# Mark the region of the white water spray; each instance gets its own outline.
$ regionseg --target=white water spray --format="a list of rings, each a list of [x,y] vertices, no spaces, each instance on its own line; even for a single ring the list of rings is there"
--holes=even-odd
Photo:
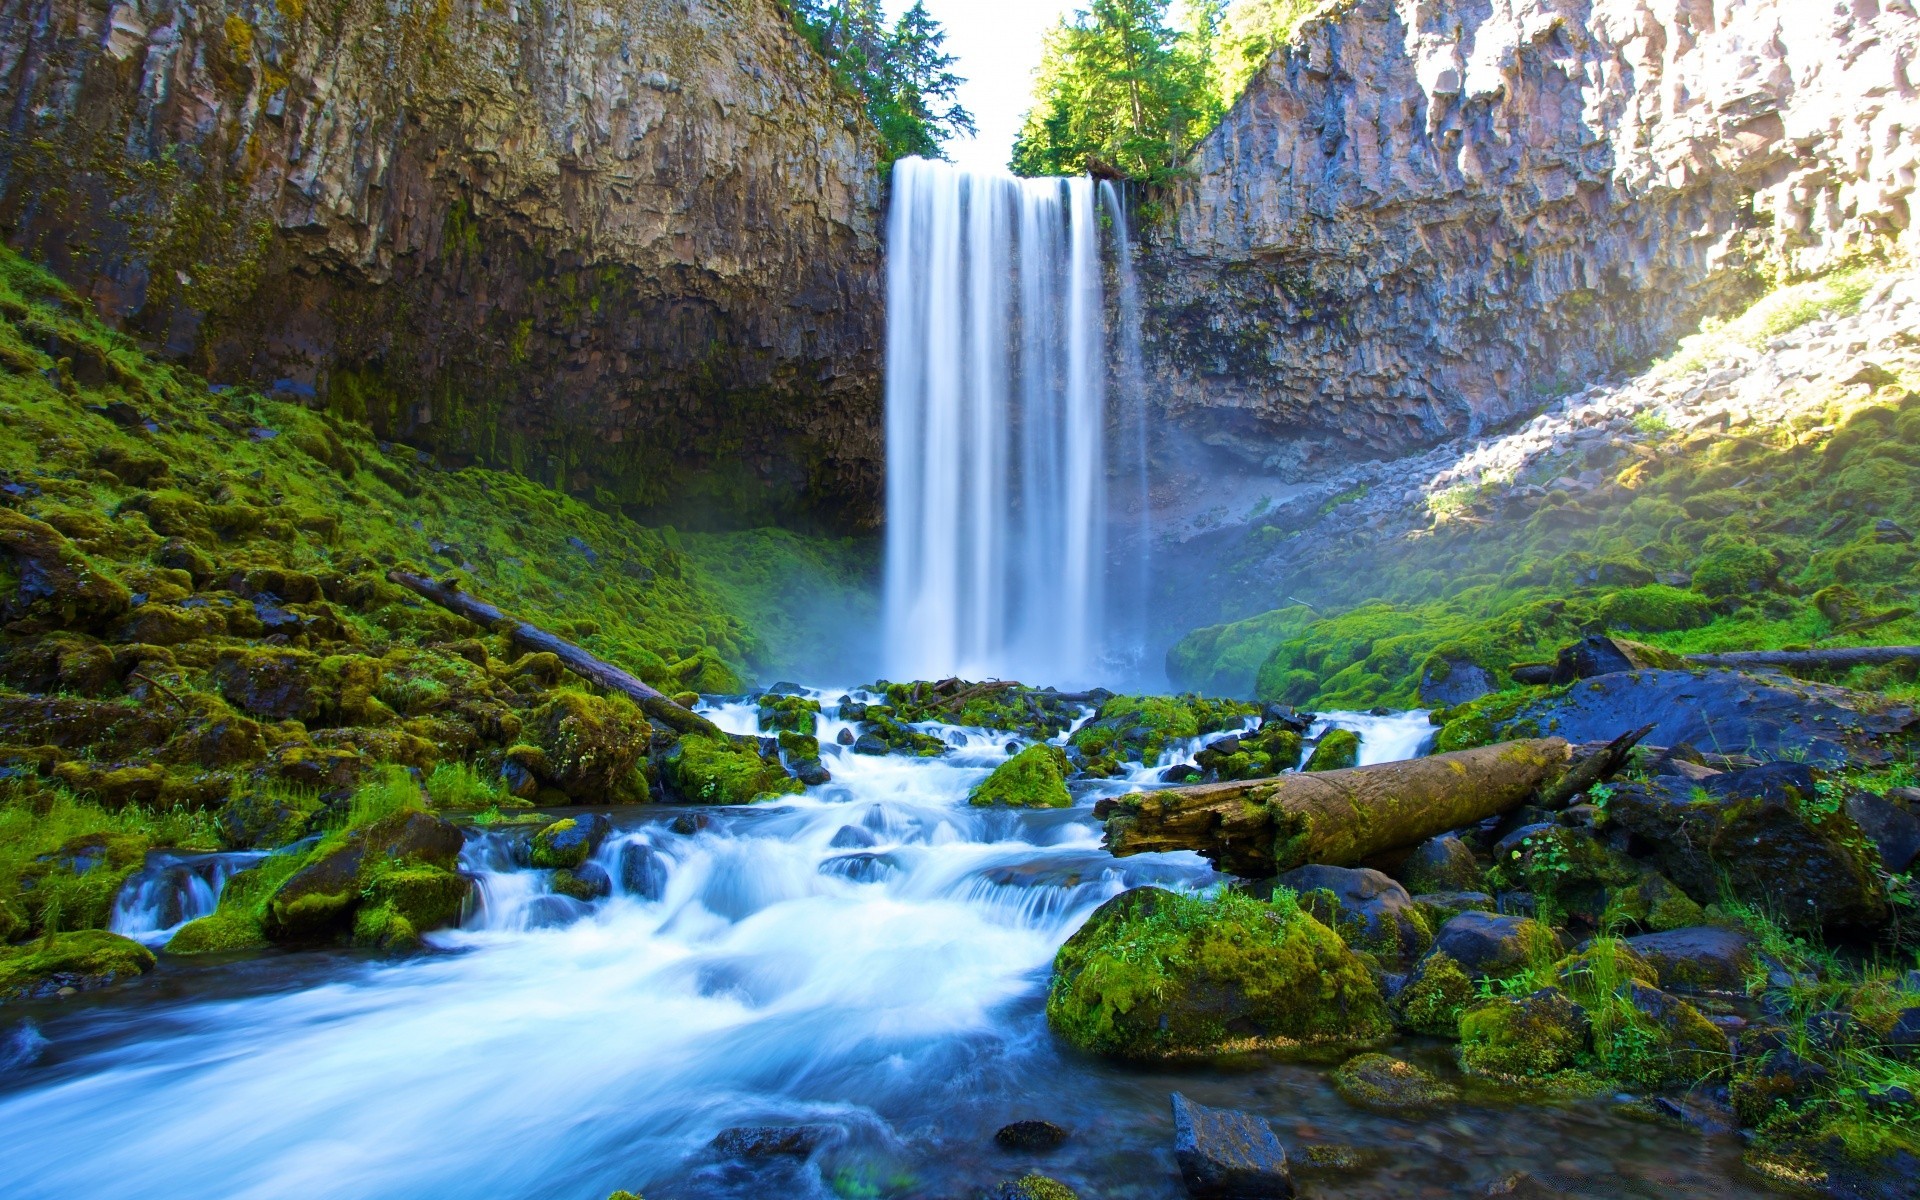
[[[1112,444],[1132,436],[1110,430],[1108,397],[1115,367],[1109,360],[1096,187],[1091,179],[1017,179],[908,158],[896,165],[889,245],[887,388],[888,454],[887,669],[894,677],[999,676],[1058,683],[1090,683],[1117,655],[1128,654],[1135,620],[1113,621],[1109,609],[1109,475],[1115,460]],[[1116,244],[1125,249],[1124,213],[1111,195],[1107,206]],[[1138,324],[1138,307],[1127,277],[1120,320]],[[1139,392],[1129,374],[1118,389],[1131,404]],[[1137,359],[1137,331],[1123,330],[1118,342],[1134,348]],[[1130,568],[1116,583],[1130,591],[1139,585]]]

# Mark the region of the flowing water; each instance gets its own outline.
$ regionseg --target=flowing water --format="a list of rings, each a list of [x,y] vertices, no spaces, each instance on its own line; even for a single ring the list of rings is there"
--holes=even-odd
[[[995,1181],[1035,1165],[1099,1198],[1182,1196],[1170,1151],[1169,1091],[1264,1114],[1297,1154],[1313,1143],[1351,1146],[1370,1167],[1322,1178],[1303,1172],[1304,1195],[1402,1197],[1478,1194],[1522,1168],[1572,1182],[1581,1195],[1717,1196],[1755,1195],[1732,1179],[1733,1147],[1624,1117],[1611,1102],[1526,1110],[1466,1105],[1427,1122],[1367,1116],[1336,1098],[1318,1067],[1272,1063],[1174,1070],[1125,1069],[1067,1051],[1047,1033],[1041,1006],[1052,952],[1100,901],[1135,883],[1202,889],[1216,880],[1197,856],[1107,857],[1086,804],[1129,783],[1099,783],[1070,811],[1014,812],[969,809],[965,791],[1006,755],[1003,735],[946,728],[955,752],[939,761],[827,753],[835,781],[777,805],[725,810],[622,809],[598,860],[617,882],[614,896],[589,906],[550,893],[547,873],[523,867],[525,832],[477,831],[465,854],[483,897],[461,929],[435,935],[434,951],[392,960],[343,951],[245,956],[219,963],[164,959],[153,975],[104,993],[13,1008],[0,1017],[0,1194],[16,1200],[137,1192],[152,1197],[601,1199],[617,1187],[675,1198],[971,1197]],[[709,1148],[717,1133],[738,1126],[804,1127],[804,1154],[741,1160]],[[1368,762],[1415,753],[1428,730],[1422,716],[1333,718],[1362,732]],[[1070,1129],[1067,1145],[1046,1155],[1005,1153],[991,1139],[1000,1124],[1038,1116]],[[752,709],[733,705],[713,712],[731,730],[751,729]],[[1400,1048],[1444,1070],[1438,1043]],[[1188,744],[1137,779],[1191,755]]]
[[[1144,518],[1145,406],[1139,359],[1139,309],[1119,197],[1107,185],[1103,218],[1099,188],[1092,179],[1019,179],[910,158],[895,165],[889,232],[887,380],[887,546],[885,590],[887,670],[898,678],[1042,678],[1076,686],[1116,678],[1113,666],[1141,660],[1146,542],[1136,528]],[[1120,294],[1109,337],[1102,245],[1115,265]],[[1121,563],[1108,556],[1115,541],[1128,551]],[[1111,537],[1117,520],[1129,536]]]

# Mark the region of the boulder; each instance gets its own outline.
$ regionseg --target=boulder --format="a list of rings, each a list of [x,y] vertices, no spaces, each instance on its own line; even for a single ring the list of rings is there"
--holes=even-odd
[[[19,946],[0,946],[0,1003],[49,997],[66,992],[102,987],[146,973],[156,965],[153,953],[136,941],[103,930],[87,929],[47,937]]]
[[[1056,954],[1046,1010],[1051,1028],[1082,1049],[1134,1059],[1161,1059],[1215,1054],[1236,1050],[1310,1048],[1324,1050],[1372,1045],[1391,1029],[1379,988],[1366,962],[1283,891],[1272,904],[1232,891],[1210,901],[1148,887],[1132,889],[1102,904]]]
[[[775,755],[764,755],[753,746],[698,734],[685,734],[660,760],[661,777],[673,795],[687,804],[743,805],[804,791],[804,785],[789,776]]]
[[[995,768],[989,776],[969,792],[969,803],[978,806],[1004,805],[1032,808],[1058,808],[1071,806],[1072,801],[1065,779],[1071,768],[1065,750],[1051,743],[1040,743],[1025,748]]]
[[[1266,1121],[1243,1112],[1204,1107],[1176,1092],[1172,1096],[1175,1155],[1185,1187],[1194,1200],[1257,1200],[1261,1198],[1289,1198],[1295,1194],[1286,1152]]]
[[[11,556],[14,568],[8,575],[15,586],[12,595],[0,596],[0,617],[14,633],[33,633],[60,630],[99,630],[126,612],[132,600],[128,589],[81,554],[57,528],[9,509],[0,508],[0,552]]]
[[[659,855],[649,846],[640,842],[630,842],[620,848],[618,859],[619,887],[627,895],[646,900],[658,900],[664,893],[667,882],[667,870]]]
[[[612,878],[596,863],[588,862],[576,867],[556,870],[551,878],[550,883],[554,893],[584,902],[590,902],[604,898],[612,893]]]
[[[1395,1008],[1403,1024],[1412,1031],[1440,1037],[1458,1037],[1459,1016],[1480,995],[1476,984],[1459,963],[1444,952],[1432,952],[1421,959],[1394,997]]]
[[[433,866],[415,865],[374,871],[362,890],[361,901],[354,912],[353,937],[357,944],[391,950],[409,949],[419,944],[423,933],[458,924],[473,883],[465,875]]]
[[[1587,1014],[1559,988],[1544,988],[1525,996],[1492,998],[1470,1007],[1460,1018],[1461,1066],[1472,1073],[1512,1079],[1547,1076],[1571,1067],[1587,1044],[1590,1028]]]
[[[441,818],[421,811],[401,811],[351,831],[337,841],[317,847],[306,863],[278,888],[266,905],[265,932],[276,941],[299,941],[330,936],[351,927],[369,888],[381,875],[403,867],[431,867],[446,875],[452,874],[465,839],[458,828]],[[420,934],[447,922],[449,907],[438,898],[428,910],[414,914],[428,923],[413,927]],[[438,879],[434,896],[443,898],[455,885]],[[457,917],[457,905],[450,910]]]
[[[1459,1091],[1417,1067],[1384,1054],[1371,1053],[1355,1056],[1333,1073],[1333,1085],[1342,1097],[1355,1106],[1389,1114],[1427,1111],[1459,1099]]]
[[[1005,1149],[1024,1152],[1036,1152],[1054,1149],[1065,1142],[1068,1136],[1067,1131],[1054,1123],[1045,1120],[1029,1119],[1013,1122],[1000,1128],[994,1135],[995,1142]]]
[[[587,862],[599,848],[611,831],[611,823],[605,815],[597,814],[576,818],[566,818],[543,827],[533,837],[530,849],[531,866],[543,869],[576,868]]]
[[[1317,772],[1346,769],[1358,765],[1361,735],[1349,730],[1334,728],[1324,733],[1316,744],[1303,769],[1309,772]]]
[[[709,1147],[724,1157],[751,1160],[785,1157],[806,1157],[822,1143],[824,1130],[811,1126],[744,1126],[725,1129],[712,1140]]]
[[[1078,1200],[1078,1194],[1059,1181],[1035,1172],[1030,1172],[1016,1179],[1004,1181],[988,1194],[987,1200]]]
[[[1656,969],[1659,984],[1668,990],[1743,992],[1754,961],[1748,936],[1736,930],[1715,926],[1698,926],[1628,938],[1625,945]]]
[[[1276,878],[1275,883],[1299,894],[1302,905],[1323,923],[1333,927],[1350,946],[1379,956],[1384,961],[1402,966],[1413,964],[1432,942],[1432,932],[1405,887],[1378,870],[1314,865],[1297,868]],[[1322,898],[1330,893],[1331,904]]]
[[[1481,892],[1487,888],[1484,873],[1472,850],[1456,834],[1446,834],[1428,840],[1417,847],[1399,867],[1398,877],[1410,893]]]
[[[1470,910],[1453,917],[1436,934],[1429,954],[1446,954],[1474,981],[1509,976],[1556,945],[1552,931],[1531,918]]]
[[[1728,1064],[1731,1050],[1727,1035],[1690,1004],[1660,989],[1632,980],[1622,985],[1618,996],[1630,1006],[1642,1028],[1652,1034],[1636,1052],[1645,1056],[1651,1048],[1651,1060],[1639,1069],[1635,1081],[1647,1086],[1662,1086],[1700,1081]]]
[[[1882,797],[1865,791],[1853,793],[1846,802],[1846,813],[1876,846],[1884,871],[1894,875],[1906,873],[1920,855],[1920,817]]]
[[[651,741],[652,729],[637,707],[624,696],[601,697],[581,692],[563,691],[553,695],[526,720],[526,736],[544,752],[539,774],[578,803],[642,803],[649,798],[645,777],[636,770]]]

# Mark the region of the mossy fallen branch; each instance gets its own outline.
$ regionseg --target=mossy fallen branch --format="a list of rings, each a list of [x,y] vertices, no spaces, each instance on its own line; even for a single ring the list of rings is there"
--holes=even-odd
[[[1920,645],[1795,650],[1753,651],[1685,655],[1684,660],[1687,664],[1741,669],[1760,667],[1776,667],[1791,671],[1796,669],[1829,672],[1842,672],[1859,666],[1882,666],[1906,660],[1920,660]]]
[[[699,733],[725,741],[727,736],[708,720],[677,703],[633,675],[552,634],[516,618],[460,589],[416,574],[395,569],[388,572],[387,579],[492,632],[505,634],[517,645],[529,652],[553,654],[567,669],[594,684],[627,696],[649,715],[681,733]]]
[[[1264,878],[1309,863],[1351,867],[1376,854],[1406,846],[1502,814],[1548,789],[1567,772],[1575,751],[1564,739],[1524,740],[1405,761],[1315,773],[1288,774],[1268,779],[1174,788],[1101,801],[1094,814],[1106,820],[1105,844],[1117,856],[1172,850],[1197,850],[1222,871],[1248,878]]]

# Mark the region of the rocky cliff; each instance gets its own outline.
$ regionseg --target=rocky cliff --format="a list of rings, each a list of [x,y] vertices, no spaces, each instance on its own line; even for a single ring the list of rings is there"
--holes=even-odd
[[[11,243],[50,263],[115,324],[222,381],[247,381],[358,417],[450,460],[509,466],[637,516],[691,523],[874,515],[880,465],[878,141],[773,0],[348,0],[322,7],[303,0],[5,0],[0,3],[0,223]]]
[[[1196,153],[1146,274],[1157,286],[1149,332],[1165,405],[1214,444],[1283,474],[1326,454],[1396,452],[1532,410],[1553,395],[1666,351],[1678,333],[1746,298],[1768,277],[1817,269],[1904,239],[1920,146],[1920,23],[1911,0],[1356,0],[1309,20]]]

